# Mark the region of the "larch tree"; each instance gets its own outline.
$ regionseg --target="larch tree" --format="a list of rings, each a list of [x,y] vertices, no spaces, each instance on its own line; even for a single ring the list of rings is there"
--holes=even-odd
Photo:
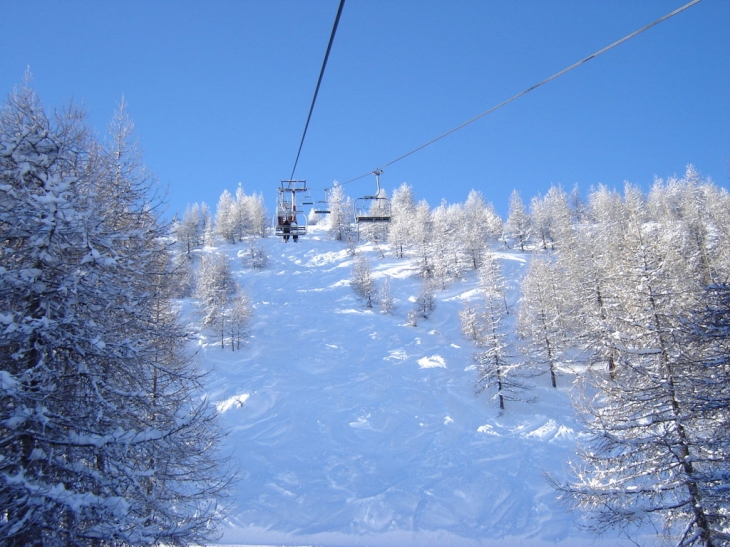
[[[515,189],[510,197],[508,216],[503,228],[503,240],[509,246],[509,242],[521,251],[525,251],[525,247],[532,241],[532,229],[531,220],[520,195]]]
[[[497,401],[501,413],[505,410],[505,402],[510,400],[526,402],[532,400],[527,394],[529,387],[525,381],[524,369],[516,357],[514,349],[509,341],[509,329],[505,322],[507,312],[504,279],[495,258],[490,254],[485,257],[484,263],[480,269],[480,299],[475,305],[467,304],[460,314],[462,331],[477,347],[473,357],[477,370],[476,393],[488,392],[492,394],[493,399]]]
[[[335,181],[328,195],[328,204],[330,212],[328,216],[328,233],[337,241],[345,241],[349,238],[352,216],[352,208],[351,201],[346,195],[342,186]]]
[[[386,276],[383,280],[378,292],[380,308],[383,313],[391,314],[396,306],[396,300],[393,294],[390,278]]]
[[[4,248],[0,261],[0,319],[5,327],[0,335],[0,447],[0,544],[11,546],[54,546],[184,544],[209,541],[222,481],[214,452],[218,437],[209,404],[194,401],[200,380],[184,351],[185,332],[179,327],[167,297],[166,226],[158,222],[150,195],[151,183],[137,157],[124,102],[113,120],[111,145],[106,149],[88,137],[82,116],[72,110],[49,120],[33,91],[27,85],[11,95],[0,115],[0,235]]]
[[[690,513],[691,507],[685,506],[685,514],[691,524],[687,529],[707,545],[724,545],[730,542],[730,515],[727,509],[730,505],[730,285],[724,283],[707,285],[698,307],[684,324],[682,343],[683,352],[680,362],[685,372],[684,381],[679,385],[680,397],[684,404],[691,426],[687,431],[693,455],[686,470],[696,483],[697,495],[701,500],[703,512],[702,516]]]
[[[432,271],[433,277],[443,291],[455,279],[460,278],[465,264],[464,251],[460,235],[460,229],[464,222],[464,211],[462,206],[458,204],[450,205],[443,201],[440,206],[432,211],[432,235],[430,239],[430,248]]]
[[[550,377],[552,387],[557,387],[557,376],[561,366],[565,364],[565,352],[570,346],[569,334],[565,326],[564,315],[570,309],[562,298],[559,287],[565,272],[559,271],[554,261],[541,257],[534,257],[527,273],[520,286],[522,295],[521,304],[519,309],[517,331],[525,342],[522,348],[525,358],[537,368],[546,367]]]
[[[367,308],[372,308],[377,299],[377,287],[373,276],[368,258],[363,255],[359,254],[354,257],[350,282],[351,287],[357,296],[364,301]]]
[[[237,223],[240,219],[237,210],[235,201],[229,190],[224,190],[219,199],[217,206],[215,220],[215,233],[223,239],[231,243],[235,243],[238,239],[238,234],[240,230],[237,229]]]
[[[231,298],[228,311],[229,316],[228,325],[230,331],[231,351],[240,350],[241,343],[246,337],[246,329],[252,316],[252,306],[248,295],[239,284],[235,284],[234,293]]]
[[[404,258],[412,244],[413,240],[414,229],[413,224],[415,220],[415,203],[411,186],[404,183],[393,192],[391,203],[391,224],[388,235],[388,242],[396,258]]]
[[[224,348],[229,328],[228,323],[230,302],[237,289],[228,260],[225,255],[214,253],[205,253],[201,258],[198,272],[196,294],[201,309],[203,325],[213,327],[220,337],[222,349]]]
[[[609,372],[596,370],[585,376],[585,396],[578,402],[590,436],[580,447],[580,459],[574,467],[575,479],[562,490],[588,516],[590,525],[599,532],[615,526],[627,530],[633,525],[649,522],[662,527],[676,545],[707,547],[726,544],[728,528],[722,528],[722,509],[718,513],[716,480],[724,471],[721,466],[713,466],[725,452],[711,435],[726,418],[722,411],[710,417],[705,411],[708,404],[723,406],[723,394],[707,384],[707,368],[694,363],[705,364],[684,334],[693,311],[701,307],[703,288],[702,277],[687,256],[699,253],[691,238],[677,238],[677,234],[653,219],[640,192],[627,184],[623,205],[622,230],[611,242],[614,248],[610,267],[615,271],[613,298],[617,301],[610,311],[615,365]],[[723,376],[722,366],[713,372]]]
[[[460,238],[465,253],[468,257],[472,268],[477,269],[481,266],[485,255],[489,252],[489,243],[498,240],[502,232],[502,221],[496,213],[491,203],[487,203],[480,192],[471,190],[463,207],[464,214],[463,223],[460,229]]]
[[[428,204],[425,200],[421,200],[415,207],[413,219],[411,236],[416,254],[418,275],[427,278],[433,277],[434,272],[432,239],[433,237],[433,221],[432,212]]]

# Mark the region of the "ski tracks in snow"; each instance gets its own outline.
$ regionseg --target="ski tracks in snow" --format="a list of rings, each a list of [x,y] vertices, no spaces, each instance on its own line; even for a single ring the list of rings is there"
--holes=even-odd
[[[389,275],[397,306],[393,316],[365,309],[349,287],[352,257],[341,243],[304,237],[296,244],[264,240],[272,263],[264,271],[242,271],[239,280],[256,307],[248,341],[242,351],[221,350],[213,338],[201,341],[201,358],[212,366],[209,396],[221,412],[231,454],[242,471],[233,491],[234,507],[223,541],[244,543],[253,529],[273,543],[326,542],[327,534],[337,534],[337,545],[378,544],[378,538],[397,538],[402,545],[419,545],[424,537],[439,537],[442,545],[458,545],[498,537],[539,537],[552,541],[567,537],[576,522],[557,506],[541,473],[566,461],[572,446],[572,425],[564,423],[565,403],[555,396],[555,415],[537,417],[528,405],[516,405],[513,413],[501,418],[487,397],[474,397],[475,374],[470,369],[472,349],[460,336],[458,313],[462,300],[454,288],[441,296],[433,316],[414,327],[407,326],[408,297],[418,293],[418,281],[409,276],[408,261],[371,257],[372,270],[380,277]],[[474,280],[458,290],[468,292],[477,285]]]

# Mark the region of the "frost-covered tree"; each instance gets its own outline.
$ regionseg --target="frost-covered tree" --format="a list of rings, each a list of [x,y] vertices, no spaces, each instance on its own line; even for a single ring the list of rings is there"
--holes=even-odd
[[[514,349],[509,341],[509,331],[505,321],[506,313],[504,289],[505,285],[500,269],[493,256],[488,255],[480,271],[480,297],[477,305],[467,304],[460,314],[463,333],[474,343],[477,349],[473,357],[478,373],[476,393],[489,392],[498,403],[501,412],[505,410],[505,401],[511,400],[530,401],[526,394],[528,387],[524,380],[524,372],[514,353]]]
[[[229,316],[228,312],[232,296],[236,293],[236,284],[232,276],[230,265],[225,255],[214,253],[206,253],[201,258],[199,267],[196,294],[201,308],[203,325],[214,327],[221,340],[221,347],[225,348],[225,342],[229,329],[228,322]]]
[[[426,278],[421,280],[419,292],[415,299],[415,310],[419,317],[424,319],[428,319],[435,309],[436,305],[435,290],[433,280]]]
[[[266,233],[267,219],[267,212],[263,195],[259,193],[250,195],[244,195],[238,207],[243,210],[243,217],[245,221],[246,230],[243,236],[265,237]]]
[[[525,342],[522,349],[526,359],[537,368],[546,367],[551,379],[551,387],[557,387],[557,376],[560,366],[565,363],[565,351],[570,348],[571,342],[565,324],[564,317],[570,308],[565,300],[561,298],[560,284],[564,276],[564,272],[558,270],[554,262],[548,259],[535,257],[532,261],[529,269],[520,286],[522,294],[521,304],[519,309],[517,331]]]
[[[611,248],[608,281],[602,286],[611,297],[610,306],[602,308],[612,343],[614,366],[607,372],[595,370],[584,378],[586,385],[580,405],[590,437],[581,447],[580,461],[575,464],[575,480],[562,489],[589,518],[590,525],[598,531],[617,526],[625,529],[647,521],[662,527],[676,545],[723,545],[727,540],[727,518],[718,504],[725,486],[717,487],[727,469],[717,463],[726,456],[726,438],[716,427],[726,428],[725,395],[711,380],[727,374],[722,366],[713,369],[708,378],[708,362],[703,357],[702,337],[709,331],[695,326],[695,338],[685,334],[694,310],[702,309],[703,276],[690,259],[696,246],[689,238],[677,238],[676,222],[657,222],[639,190],[627,184],[623,202],[603,200],[612,206],[603,208],[606,217],[611,219],[607,226],[621,226],[605,244]],[[694,320],[694,325],[711,324],[711,320]]]
[[[567,194],[559,187],[552,186],[545,197],[536,197],[532,199],[531,204],[530,218],[535,238],[543,250],[556,248],[556,242],[560,243],[570,235],[572,223]]]
[[[240,350],[241,342],[245,338],[246,328],[252,316],[252,307],[248,296],[244,290],[237,284],[236,284],[234,293],[231,298],[228,310],[228,326],[230,330],[231,351]]]
[[[464,211],[461,205],[448,205],[445,201],[433,211],[431,217],[432,235],[429,242],[431,261],[431,271],[434,281],[438,283],[441,289],[445,289],[452,280],[457,279],[461,276],[465,262],[463,245],[460,237],[460,229],[464,222]]]
[[[240,254],[243,260],[243,264],[247,267],[259,270],[263,269],[268,265],[269,257],[265,249],[255,244],[253,240],[248,242],[248,247],[245,253]]]
[[[487,203],[479,191],[471,190],[463,207],[464,216],[460,232],[460,238],[464,251],[468,258],[472,268],[477,269],[481,266],[485,255],[489,252],[489,243],[499,240],[503,227],[501,218],[497,215],[491,203]]]
[[[200,204],[195,203],[187,206],[182,218],[174,225],[174,233],[176,238],[181,245],[187,255],[191,255],[192,251],[202,245],[203,241],[203,224],[201,221],[201,209]]]
[[[353,262],[352,272],[350,284],[357,296],[363,299],[367,308],[372,308],[374,303],[377,299],[377,287],[373,277],[369,261],[367,257],[363,255],[356,255]]]
[[[391,285],[390,278],[386,276],[383,280],[378,292],[380,308],[383,313],[391,314],[396,306],[396,302]]]
[[[33,91],[27,85],[11,95],[0,115],[0,235],[4,250],[0,258],[0,391],[0,542],[4,545],[177,545],[208,540],[220,484],[212,451],[218,439],[208,404],[193,399],[198,379],[183,351],[186,338],[169,303],[169,268],[163,236],[167,228],[157,220],[150,194],[151,182],[142,168],[132,140],[132,128],[123,103],[112,124],[111,143],[106,149],[88,137],[82,116],[72,110],[49,120]]]
[[[240,219],[237,213],[236,204],[232,195],[228,190],[224,190],[220,197],[217,205],[215,221],[215,233],[220,237],[229,242],[234,243],[238,240],[238,236],[237,223]]]
[[[433,220],[432,213],[428,204],[425,200],[421,200],[415,207],[413,219],[413,224],[412,239],[416,254],[418,275],[425,278],[432,277],[434,273],[433,252],[432,237],[433,239]]]
[[[343,187],[335,181],[328,195],[329,199],[328,232],[336,241],[345,241],[349,237],[352,218],[352,207],[351,200],[345,195]]]
[[[503,240],[508,246],[511,241],[513,246],[518,247],[521,251],[525,251],[525,246],[531,242],[532,236],[532,229],[531,220],[520,195],[515,189],[511,194],[507,219],[503,227]]]
[[[413,223],[415,222],[415,203],[411,186],[406,183],[404,183],[393,192],[391,204],[391,224],[388,236],[388,242],[394,253],[397,258],[403,258],[412,244],[414,231]]]

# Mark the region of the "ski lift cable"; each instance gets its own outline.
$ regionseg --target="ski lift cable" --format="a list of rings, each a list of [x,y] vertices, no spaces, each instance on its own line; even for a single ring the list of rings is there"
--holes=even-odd
[[[376,170],[381,171],[385,168],[421,150],[472,123],[508,104],[534,90],[591,60],[653,27],[661,23],[694,5],[702,0],[693,0],[647,25],[641,28],[571,65],[534,85],[496,105],[476,116],[429,141],[406,153],[376,169]],[[373,173],[375,171],[370,171],[340,184],[344,185],[361,179]]]
[[[293,179],[303,145],[316,101],[318,93],[323,77],[338,25],[341,14],[344,6],[345,0],[340,0],[339,6],[331,33],[329,41],[324,58],[317,83],[312,100],[299,147],[290,178]]]

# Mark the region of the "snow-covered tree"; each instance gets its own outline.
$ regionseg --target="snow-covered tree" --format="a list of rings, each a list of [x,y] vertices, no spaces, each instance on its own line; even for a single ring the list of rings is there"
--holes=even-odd
[[[239,206],[243,211],[243,216],[245,223],[246,230],[243,236],[265,237],[266,233],[267,219],[267,212],[263,195],[259,193],[250,195],[244,195]]]
[[[393,192],[391,204],[391,224],[388,236],[388,242],[397,258],[403,258],[410,247],[412,243],[414,231],[413,223],[415,222],[415,203],[411,186],[404,182],[403,184]]]
[[[460,229],[464,223],[464,208],[460,205],[448,205],[445,201],[433,211],[431,217],[432,235],[429,242],[431,261],[431,274],[442,290],[453,280],[461,276],[465,262],[462,242],[460,238]]]
[[[528,387],[524,380],[524,373],[520,363],[516,358],[514,349],[509,341],[509,331],[505,322],[506,313],[504,289],[505,285],[495,258],[489,254],[480,270],[480,298],[478,303],[474,305],[468,303],[460,313],[462,331],[475,345],[477,349],[473,356],[478,374],[476,385],[476,393],[489,392],[498,403],[500,411],[504,411],[506,400],[530,401],[526,394]]]
[[[481,266],[485,254],[489,252],[489,243],[498,240],[502,232],[502,221],[496,213],[491,203],[487,203],[479,191],[471,190],[463,207],[464,213],[463,223],[461,227],[460,240],[465,252],[469,259],[472,268],[477,269]]]
[[[396,306],[396,302],[391,285],[390,278],[386,276],[382,282],[378,292],[380,308],[383,313],[391,314]]]
[[[372,308],[374,303],[377,299],[377,287],[371,271],[370,263],[367,257],[363,255],[356,255],[353,262],[352,272],[350,284],[357,296],[363,299],[367,308]]]
[[[71,110],[51,121],[33,92],[27,85],[11,95],[0,115],[0,236],[5,247],[0,259],[0,315],[4,326],[0,335],[0,447],[0,542],[4,545],[146,545],[161,543],[175,545],[207,541],[215,514],[215,501],[220,485],[212,450],[218,437],[207,404],[194,402],[193,391],[198,389],[197,376],[183,352],[186,335],[178,325],[168,298],[168,263],[163,237],[167,228],[157,220],[149,194],[151,187],[130,139],[133,130],[123,103],[112,124],[112,144],[106,149],[89,138],[81,115]]]
[[[534,257],[529,269],[521,284],[522,299],[518,315],[518,332],[526,342],[522,349],[526,359],[537,368],[545,366],[550,375],[552,387],[557,387],[557,376],[560,365],[565,363],[564,353],[570,346],[569,334],[565,325],[564,316],[570,309],[568,303],[561,298],[560,284],[565,272],[559,272],[554,262],[549,259]]]
[[[227,321],[230,332],[231,351],[240,350],[241,342],[245,338],[246,328],[252,316],[252,310],[249,298],[245,291],[236,283],[235,291],[230,300],[229,307],[227,311],[229,316]]]
[[[265,249],[255,244],[252,239],[248,244],[248,250],[242,255],[243,264],[247,267],[259,270],[264,268],[268,265],[269,257]]]
[[[434,273],[433,252],[432,237],[433,239],[433,220],[432,213],[428,204],[425,200],[421,200],[416,206],[414,212],[412,225],[413,229],[411,236],[415,250],[417,261],[418,275],[425,278],[432,277]]]
[[[237,221],[241,221],[236,209],[236,204],[232,195],[228,190],[224,190],[220,197],[217,205],[215,221],[215,231],[217,235],[227,241],[234,243],[238,240],[239,230],[237,230]]]
[[[530,218],[535,238],[542,249],[554,249],[557,242],[561,242],[570,235],[572,223],[571,214],[568,203],[568,195],[559,187],[552,186],[545,197],[534,197],[531,202]]]
[[[509,247],[509,241],[514,246],[524,251],[526,246],[532,241],[532,229],[531,220],[520,195],[515,189],[511,194],[507,219],[503,227],[503,240]]]
[[[588,517],[590,525],[598,531],[613,527],[625,528],[648,521],[665,529],[676,545],[723,545],[727,540],[727,516],[721,507],[724,486],[717,487],[727,469],[717,463],[726,458],[727,437],[716,428],[727,428],[727,414],[720,410],[726,403],[725,395],[712,381],[727,376],[723,366],[714,368],[716,358],[704,359],[702,340],[709,330],[694,326],[695,336],[685,335],[694,310],[702,309],[703,275],[695,266],[696,243],[690,238],[677,238],[675,212],[658,214],[662,222],[653,219],[659,209],[654,195],[654,212],[637,189],[627,184],[622,204],[610,199],[603,190],[599,197],[609,206],[601,209],[610,220],[604,227],[612,230],[612,237],[604,242],[611,250],[601,294],[612,296],[609,306],[601,305],[604,327],[594,334],[611,337],[613,364],[608,373],[597,369],[585,377],[585,394],[580,403],[590,437],[581,447],[580,461],[575,464],[575,481],[561,488]],[[694,320],[695,325],[709,325],[713,320]],[[706,309],[723,309],[719,306],[705,304]],[[708,362],[714,363],[709,377]],[[717,340],[709,344],[718,348]]]
[[[183,248],[185,253],[190,255],[195,248],[202,244],[202,233],[199,232],[199,223],[200,207],[198,203],[187,206],[182,218],[175,223],[174,228],[174,233],[176,238]]]
[[[352,209],[351,200],[345,195],[343,187],[335,181],[328,195],[329,200],[328,231],[333,238],[338,241],[345,241],[349,237],[352,218]]]
[[[436,305],[435,290],[433,280],[424,277],[421,281],[419,293],[415,298],[415,310],[419,317],[424,319],[428,319],[435,309]]]
[[[230,265],[225,255],[214,253],[206,253],[201,258],[198,273],[197,289],[196,294],[201,308],[203,325],[214,327],[221,338],[221,346],[225,348],[225,342],[228,331],[228,322],[229,316],[228,311],[232,296],[236,293],[236,284],[232,276]]]

